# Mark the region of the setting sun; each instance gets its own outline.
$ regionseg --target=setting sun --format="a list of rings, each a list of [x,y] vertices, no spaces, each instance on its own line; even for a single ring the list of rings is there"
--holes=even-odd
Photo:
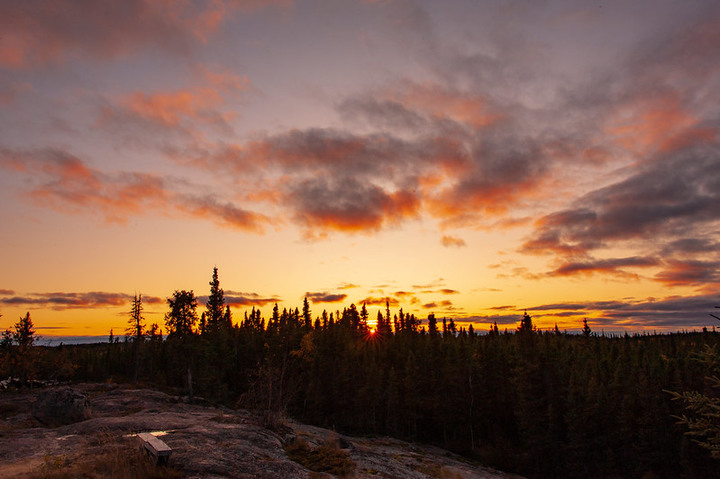
[[[690,4],[661,1],[647,14],[628,4],[609,8],[577,2],[530,5],[517,9],[475,2],[350,2],[329,10],[322,2],[164,2],[163,7],[141,0],[136,10],[115,16],[102,8],[55,9],[48,1],[9,3],[1,8],[6,22],[0,42],[0,194],[3,236],[0,302],[3,329],[29,311],[43,337],[102,336],[123,330],[133,295],[143,294],[147,316],[162,327],[168,298],[177,289],[193,290],[203,301],[211,268],[219,268],[234,319],[258,308],[266,319],[275,304],[292,311],[308,298],[313,318],[365,304],[371,325],[378,314],[413,314],[424,327],[429,313],[484,333],[494,324],[513,330],[525,310],[531,312],[539,328],[580,332],[584,317],[598,330],[613,332],[696,330],[713,324],[708,312],[718,301],[718,152],[718,132],[712,105],[717,104],[714,7],[708,1]],[[79,34],[77,25],[99,25]]]
[[[452,0],[0,0],[0,477],[568,477],[717,477],[720,454],[720,323],[720,1]]]

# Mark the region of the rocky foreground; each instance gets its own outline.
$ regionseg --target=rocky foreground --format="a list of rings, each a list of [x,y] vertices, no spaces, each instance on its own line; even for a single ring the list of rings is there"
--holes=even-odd
[[[52,397],[47,391],[18,393],[0,392],[0,478],[117,477],[262,478],[310,478],[341,476],[363,478],[507,478],[511,476],[467,461],[442,449],[385,438],[358,438],[339,435],[331,431],[286,420],[271,429],[262,426],[262,419],[247,411],[205,405],[189,404],[181,398],[146,389],[135,389],[110,385],[79,385]],[[136,433],[153,432],[173,449],[169,467],[158,468],[139,453]],[[70,406],[57,407],[61,400],[70,401]]]

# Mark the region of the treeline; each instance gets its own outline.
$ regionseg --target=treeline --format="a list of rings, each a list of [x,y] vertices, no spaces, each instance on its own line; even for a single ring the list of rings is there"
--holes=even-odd
[[[157,325],[146,328],[142,316],[142,298],[135,298],[127,337],[104,344],[72,347],[33,348],[32,376],[72,380],[111,381],[136,381],[240,407],[249,407],[262,412],[269,428],[278,424],[286,413],[296,419],[350,434],[387,435],[414,441],[433,443],[480,460],[489,465],[534,477],[715,477],[718,463],[689,437],[675,416],[683,414],[683,405],[667,391],[698,391],[708,395],[714,394],[706,378],[713,373],[713,362],[697,360],[701,352],[714,357],[720,336],[713,332],[607,337],[594,335],[587,325],[582,335],[536,331],[528,314],[519,319],[518,329],[501,334],[496,327],[481,335],[430,315],[422,324],[414,315],[385,308],[375,314],[376,328],[371,330],[368,309],[353,305],[333,313],[313,314],[306,299],[301,309],[274,309],[269,319],[253,308],[237,322],[226,305],[215,269],[206,310],[198,316],[197,299],[192,291],[176,291],[168,301],[164,338]],[[10,374],[9,365],[18,366],[17,354],[31,354],[10,343],[2,343],[0,375]]]

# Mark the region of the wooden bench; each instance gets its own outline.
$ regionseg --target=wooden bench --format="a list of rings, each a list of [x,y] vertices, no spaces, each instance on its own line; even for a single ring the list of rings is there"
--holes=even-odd
[[[149,433],[140,433],[136,436],[141,440],[141,447],[146,453],[154,458],[158,466],[167,465],[171,454],[172,450],[166,443],[157,437]]]

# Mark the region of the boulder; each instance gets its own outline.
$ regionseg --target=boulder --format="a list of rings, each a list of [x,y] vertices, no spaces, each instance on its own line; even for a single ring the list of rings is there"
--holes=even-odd
[[[58,426],[70,424],[88,419],[90,418],[90,409],[87,396],[71,388],[61,388],[57,389],[46,390],[39,394],[32,408],[32,416],[47,426]]]

